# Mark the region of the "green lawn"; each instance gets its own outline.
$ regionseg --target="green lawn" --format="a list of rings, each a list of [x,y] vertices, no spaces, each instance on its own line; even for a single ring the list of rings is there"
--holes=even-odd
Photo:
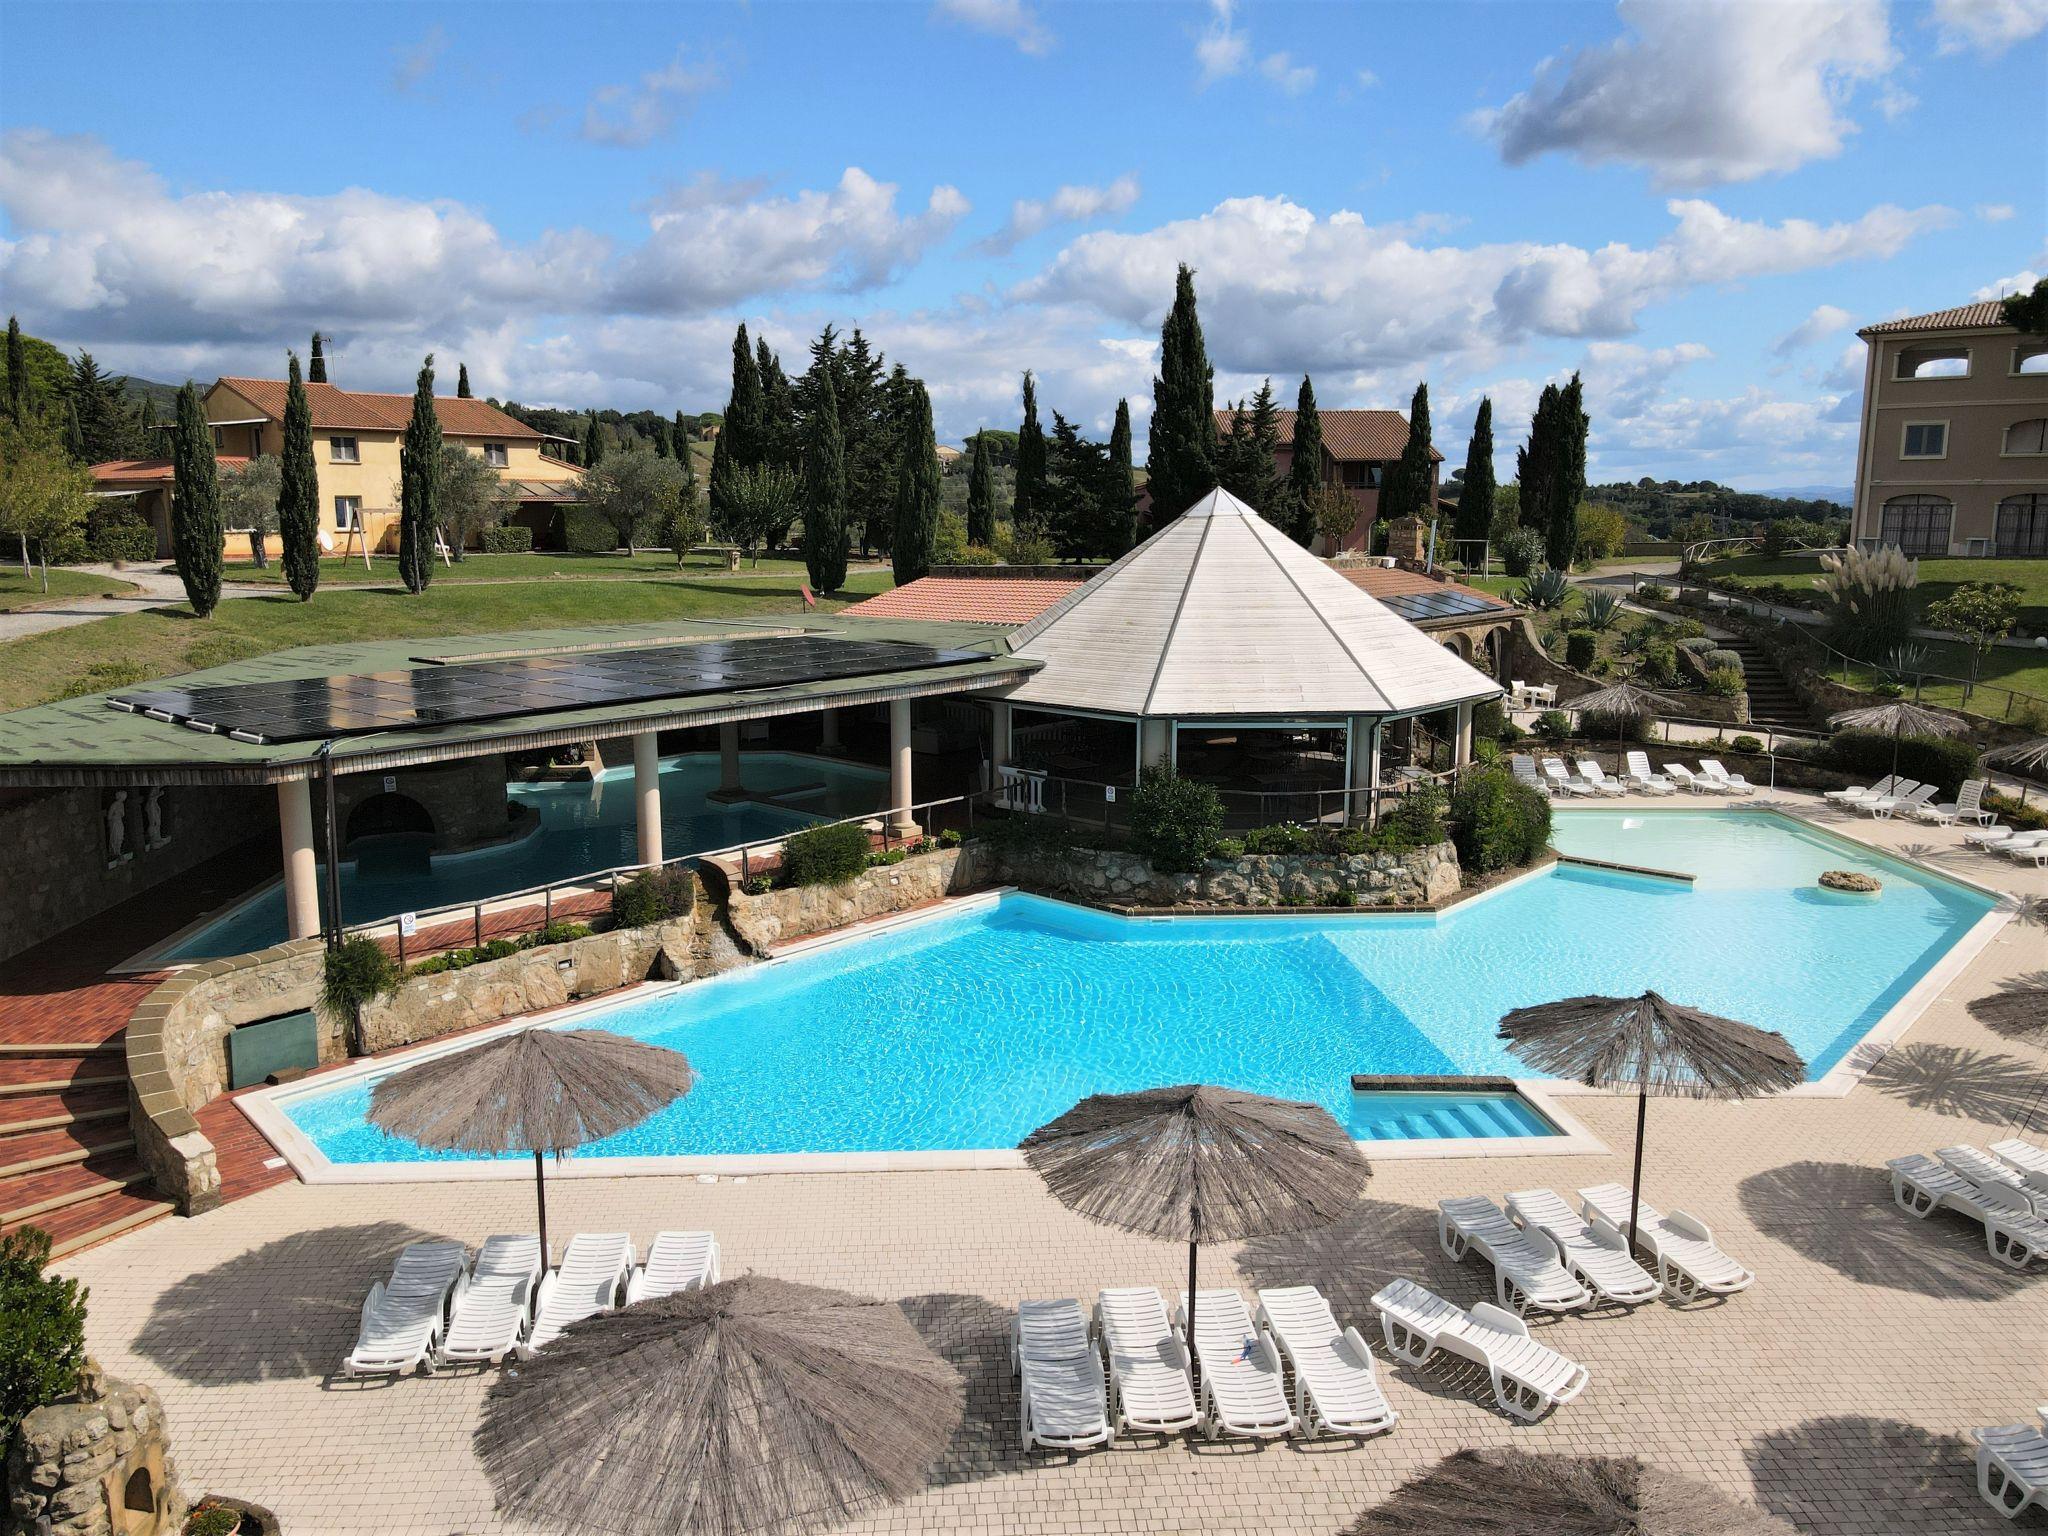
[[[2048,716],[2041,705],[2011,700],[2004,689],[2048,701],[2048,650],[2005,646],[1994,648],[1979,667],[1979,685],[1966,707],[1972,712],[1995,719],[2008,718],[2048,732]],[[1966,647],[1953,644],[1915,641],[1927,650],[1926,670],[1961,678],[1969,676],[1970,656]],[[1965,684],[1924,679],[1920,697],[1931,704],[1964,707]],[[1848,668],[1850,686],[1869,688],[1893,678],[1888,673],[1853,664]],[[1828,675],[1840,681],[1842,674],[1838,663]]]
[[[630,556],[622,552],[579,554],[560,552],[493,554],[470,553],[451,565],[435,564],[433,583],[573,579],[695,579],[727,573],[722,557],[691,556],[680,569],[671,553],[644,550]],[[360,554],[346,561],[325,557],[321,562],[321,585],[398,585],[400,581],[396,556],[372,555],[370,570],[365,569]],[[743,560],[739,574],[750,580],[801,575],[805,568],[801,559],[763,558],[757,566]],[[244,562],[232,563],[225,569],[228,581],[282,585],[284,578],[273,549],[273,559],[262,569]]]
[[[1919,612],[1967,582],[2001,582],[2020,588],[2022,607],[2019,625],[2028,631],[2048,631],[2048,560],[2012,559],[1922,559],[1918,563],[1920,580],[1915,590]],[[1777,590],[1810,595],[1820,568],[1816,559],[1746,555],[1713,562],[1704,569],[1712,579],[1767,595]]]
[[[43,591],[41,571],[25,578],[19,564],[0,567],[0,612],[29,608],[47,602],[84,596],[115,596],[136,591],[132,584],[116,579],[63,568],[52,568],[48,574],[49,590]]]
[[[20,708],[70,694],[92,692],[302,645],[407,636],[442,636],[527,627],[767,614],[801,609],[797,581],[783,580],[696,580],[544,581],[484,585],[436,583],[419,597],[388,590],[322,591],[305,604],[287,595],[227,600],[205,621],[178,607],[125,614],[0,645],[0,711]],[[849,599],[871,594],[891,585],[887,571],[857,573],[848,584]]]

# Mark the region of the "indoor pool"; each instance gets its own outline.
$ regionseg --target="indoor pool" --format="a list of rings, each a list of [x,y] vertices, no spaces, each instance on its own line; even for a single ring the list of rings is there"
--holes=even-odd
[[[1006,1148],[1087,1094],[1199,1080],[1322,1103],[1347,1124],[1355,1120],[1353,1073],[1532,1077],[1494,1038],[1499,1016],[1518,1006],[1584,993],[1634,994],[1652,986],[1681,1001],[1783,1032],[1821,1076],[1993,905],[1983,894],[1767,812],[1662,812],[1644,815],[1584,811],[1559,815],[1557,843],[1587,856],[1696,873],[1697,886],[1560,865],[1436,916],[1230,917],[1135,921],[1019,893],[613,1008],[582,1021],[685,1051],[700,1075],[692,1094],[637,1128],[584,1149],[595,1156]],[[279,1104],[332,1162],[413,1161],[431,1156],[366,1125],[367,1080],[359,1079]],[[1825,868],[1865,869],[1885,881],[1880,898],[1832,898],[1812,886]]]
[[[341,868],[342,910],[352,923],[512,892],[636,861],[637,839],[631,765],[610,768],[593,780],[508,785],[507,798],[538,813],[538,828],[515,843],[423,860],[345,860]],[[716,754],[695,753],[664,760],[661,775],[664,852],[671,857],[775,836],[812,822],[874,811],[886,798],[885,770],[792,754],[760,752],[743,754],[742,782],[753,793],[786,801],[790,809],[748,802],[726,804],[707,799],[719,780]],[[287,937],[282,885],[275,883],[180,939],[159,957],[168,963],[250,953]]]

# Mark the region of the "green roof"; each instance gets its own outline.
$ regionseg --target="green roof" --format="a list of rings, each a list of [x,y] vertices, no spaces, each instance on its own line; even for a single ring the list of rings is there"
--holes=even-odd
[[[1007,627],[810,614],[758,620],[693,620],[489,633],[442,640],[407,639],[294,648],[152,683],[214,686],[371,673],[518,654],[575,652],[795,632],[910,642],[981,655],[976,661],[826,681],[526,714],[503,719],[336,737],[332,757],[341,772],[361,772],[598,739],[654,728],[669,729],[893,699],[958,693],[1016,682],[1040,664],[1009,655]],[[263,783],[308,777],[318,769],[317,749],[307,742],[252,744],[117,709],[102,692],[0,715],[0,787],[110,783]]]

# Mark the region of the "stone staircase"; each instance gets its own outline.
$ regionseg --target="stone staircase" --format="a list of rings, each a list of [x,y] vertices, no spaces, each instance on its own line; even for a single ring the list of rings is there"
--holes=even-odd
[[[51,1235],[55,1255],[73,1252],[171,1213],[171,1203],[156,1194],[136,1153],[128,1117],[127,1075],[121,1034],[103,1040],[0,1043],[0,1234],[33,1224]]]
[[[1721,647],[1735,652],[1741,657],[1749,699],[1750,720],[1753,725],[1790,730],[1813,731],[1818,723],[1805,704],[1785,680],[1768,654],[1754,642],[1742,637],[1725,637],[1715,642]]]

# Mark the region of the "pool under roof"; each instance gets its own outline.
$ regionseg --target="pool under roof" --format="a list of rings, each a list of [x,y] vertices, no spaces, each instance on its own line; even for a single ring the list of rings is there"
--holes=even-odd
[[[371,771],[667,729],[1015,684],[1039,664],[1010,654],[1001,627],[806,614],[755,620],[692,620],[493,633],[439,640],[399,639],[285,650],[175,678],[0,714],[0,786],[265,783],[312,776],[320,745],[331,740],[334,763],[341,772]]]

